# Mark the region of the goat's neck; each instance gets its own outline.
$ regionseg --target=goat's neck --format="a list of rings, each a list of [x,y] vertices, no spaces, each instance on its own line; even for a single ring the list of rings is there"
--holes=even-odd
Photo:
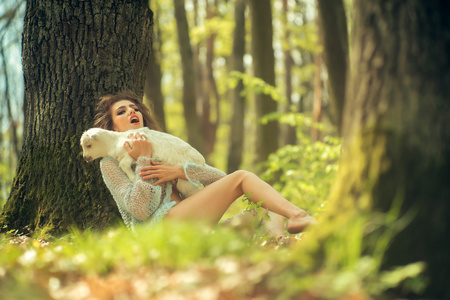
[[[121,160],[124,156],[128,155],[128,153],[124,147],[125,140],[126,141],[130,139],[125,135],[123,133],[119,132],[111,131],[113,132],[109,132],[111,140],[114,142],[110,145],[108,147],[109,156],[113,157],[119,160]]]
[[[107,156],[117,158],[117,151],[118,153],[117,144],[120,136],[117,132],[111,131],[104,131],[103,135],[106,135],[106,139],[102,140],[101,146],[103,149],[103,153],[107,154],[104,156]]]

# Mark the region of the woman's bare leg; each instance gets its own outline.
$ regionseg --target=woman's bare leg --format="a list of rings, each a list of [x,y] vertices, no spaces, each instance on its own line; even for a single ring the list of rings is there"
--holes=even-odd
[[[250,194],[249,198],[252,202],[257,203],[264,200],[262,206],[267,209],[273,212],[288,218],[287,230],[291,233],[298,233],[315,221],[307,213],[290,202],[283,197],[269,185],[254,174],[246,171],[237,171],[209,185],[202,190],[184,200],[172,208],[166,216],[170,218],[185,219],[206,219],[213,223],[217,223],[228,208],[235,200],[244,194]]]

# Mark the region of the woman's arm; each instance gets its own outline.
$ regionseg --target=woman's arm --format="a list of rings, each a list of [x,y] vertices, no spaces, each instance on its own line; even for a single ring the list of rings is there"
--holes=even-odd
[[[193,163],[187,163],[183,165],[184,172],[186,179],[192,183],[197,186],[202,185],[206,186],[226,176],[225,173],[215,168],[208,165],[203,166]]]
[[[217,169],[207,165],[204,166],[193,163],[188,163],[181,165],[172,166],[161,162],[156,162],[152,160],[152,165],[147,166],[142,168],[139,175],[144,179],[158,179],[152,185],[157,185],[164,182],[176,179],[184,179],[189,181],[195,185],[208,185],[226,176],[225,173]]]
[[[171,181],[177,179],[187,179],[184,171],[183,166],[179,165],[172,166],[161,162],[157,162],[151,159],[151,164],[146,166],[142,168],[139,174],[144,180],[154,179],[155,180],[153,184],[155,186],[167,181]]]
[[[169,192],[170,194],[170,185],[160,185],[154,186],[155,179],[144,179],[138,176],[137,179],[133,184],[119,166],[117,161],[111,158],[107,157],[101,161],[101,170],[105,183],[112,194],[119,207],[123,210],[139,220],[144,220],[151,216],[156,209],[160,206],[162,197]],[[136,170],[137,175],[140,173],[141,168],[150,163],[150,158],[139,157],[137,161]]]

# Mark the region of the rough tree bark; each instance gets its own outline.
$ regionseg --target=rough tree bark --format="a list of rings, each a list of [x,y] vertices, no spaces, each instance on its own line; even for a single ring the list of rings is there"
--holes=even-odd
[[[146,1],[69,1],[29,0],[27,4],[23,37],[23,68],[25,83],[25,117],[23,149],[9,199],[0,220],[4,231],[14,228],[22,231],[42,229],[51,231],[55,234],[62,233],[72,226],[83,229],[88,227],[101,228],[116,222],[118,213],[115,203],[103,183],[97,164],[87,164],[82,159],[79,139],[83,131],[91,126],[95,107],[99,96],[106,93],[114,93],[126,86],[142,94],[145,71],[148,65],[150,40],[152,31],[152,14]]]
[[[448,230],[450,210],[450,84],[450,18],[450,7],[445,0],[371,1],[356,0],[355,4],[355,18],[352,51],[352,70],[343,120],[344,147],[338,180],[331,197],[342,211],[351,206],[364,210],[387,212],[396,200],[401,200],[401,215],[412,212],[413,220],[392,239],[390,247],[385,254],[384,268],[421,261],[427,262],[426,274],[430,279],[428,288],[424,294],[425,298],[450,299],[450,291],[447,287],[450,269]]]
[[[188,142],[201,153],[205,155],[205,143],[200,129],[200,120],[197,113],[196,106],[197,97],[196,88],[196,77],[194,67],[193,54],[190,39],[189,28],[187,20],[184,0],[174,0],[175,15],[177,26],[177,33],[179,44],[182,64],[183,76],[183,95],[182,95],[184,111],[184,116],[187,124],[186,128],[187,130]]]
[[[242,162],[242,158],[244,135],[244,122],[245,104],[246,98],[241,95],[244,88],[242,80],[240,80],[233,91],[232,98],[232,114],[229,146],[227,168],[227,172],[230,173],[238,170]],[[232,68],[234,70],[243,73],[245,72],[244,62],[243,60],[245,53],[245,18],[246,0],[237,0],[235,3],[235,27],[233,35]]]
[[[251,15],[252,49],[254,76],[262,79],[270,85],[275,86],[275,69],[273,44],[272,9],[270,0],[249,0]],[[258,163],[264,162],[268,158],[269,154],[275,152],[278,148],[278,134],[279,136],[278,122],[272,121],[265,124],[258,124],[256,131],[256,155],[255,162]],[[277,104],[269,95],[261,94],[256,94],[255,97],[256,116],[258,119],[267,114],[277,111]]]
[[[323,58],[328,71],[329,93],[329,97],[332,109],[332,118],[338,129],[338,132],[341,133],[342,121],[342,116],[344,107],[347,71],[349,58],[347,24],[343,0],[317,0],[318,13],[319,17],[319,24],[323,40],[323,45],[324,49]]]

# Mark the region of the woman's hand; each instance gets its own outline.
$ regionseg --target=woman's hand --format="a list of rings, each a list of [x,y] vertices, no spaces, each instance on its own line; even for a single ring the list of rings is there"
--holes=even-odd
[[[152,153],[151,142],[147,141],[144,136],[143,136],[138,133],[137,133],[133,136],[131,133],[129,137],[130,137],[132,141],[132,146],[128,143],[130,142],[125,142],[124,146],[127,151],[133,158],[137,160],[141,156],[150,158]]]
[[[145,167],[141,168],[140,176],[145,180],[155,178],[159,178],[153,185],[155,186],[164,182],[170,181],[179,178],[186,179],[183,167],[180,165],[173,166],[165,164],[161,162],[156,162],[153,160],[151,160],[152,165]]]

